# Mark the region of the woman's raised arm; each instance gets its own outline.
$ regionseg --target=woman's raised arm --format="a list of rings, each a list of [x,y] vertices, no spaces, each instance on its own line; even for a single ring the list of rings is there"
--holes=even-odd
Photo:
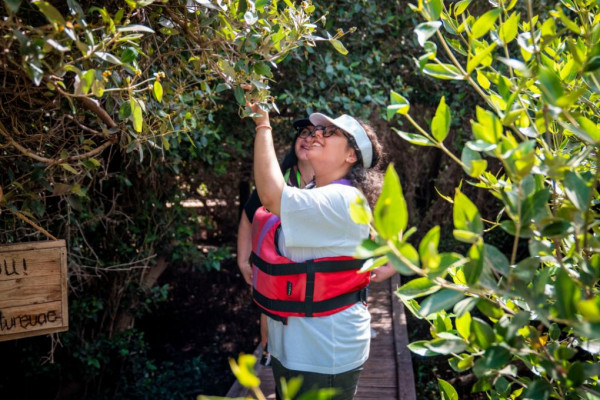
[[[261,202],[272,214],[280,215],[280,209],[282,192],[285,186],[285,181],[276,156],[268,113],[264,111],[256,104],[251,104],[250,106],[255,114],[260,114],[260,117],[255,117],[254,120],[256,124],[256,135],[254,145],[254,177],[257,190]]]

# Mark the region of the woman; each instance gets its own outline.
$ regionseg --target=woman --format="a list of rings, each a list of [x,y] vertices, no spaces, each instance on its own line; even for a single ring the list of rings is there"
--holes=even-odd
[[[251,105],[254,112],[261,115],[255,119],[254,171],[257,190],[262,203],[269,213],[262,209],[257,214],[253,228],[259,237],[253,244],[253,250],[256,254],[254,268],[255,301],[268,312],[269,344],[278,397],[282,398],[280,380],[302,375],[304,379],[300,394],[314,388],[340,388],[336,399],[352,399],[356,391],[360,372],[368,356],[370,337],[370,316],[365,303],[364,290],[369,278],[367,274],[357,274],[355,270],[337,270],[331,275],[346,274],[344,279],[331,278],[337,285],[315,284],[316,275],[322,277],[329,274],[305,273],[299,284],[292,279],[277,277],[277,268],[261,266],[261,257],[271,256],[261,248],[275,241],[277,255],[273,255],[274,262],[290,263],[278,267],[305,266],[312,270],[321,266],[320,262],[331,262],[337,269],[338,263],[350,263],[356,247],[369,235],[369,226],[354,224],[349,213],[350,204],[359,196],[366,197],[371,207],[378,196],[381,184],[381,176],[377,168],[381,158],[381,148],[373,131],[369,126],[347,115],[334,119],[315,112],[308,118],[315,127],[309,131],[307,156],[315,173],[314,188],[305,190],[288,187],[277,164],[269,118],[257,105]],[[280,312],[292,303],[296,306],[297,301],[273,300],[270,295],[286,296],[279,293],[273,294],[272,284],[263,285],[261,281],[268,278],[271,283],[289,280],[283,288],[291,298],[301,288],[312,286],[299,296],[304,303],[311,305],[293,312]],[[353,285],[331,299],[327,296],[351,279]],[[321,310],[312,309],[319,304],[328,304],[330,299],[335,306]],[[265,226],[278,226],[276,234],[266,233]],[[264,291],[266,299],[257,298],[256,293]],[[273,225],[273,215],[281,219]],[[315,302],[317,295],[324,299]],[[336,300],[344,298],[343,304]]]
[[[284,158],[280,167],[287,185],[303,188],[313,179],[313,170],[307,159],[308,147],[307,135],[302,133],[313,127],[308,119],[301,119],[293,123],[296,134],[293,140],[291,148]],[[252,250],[252,220],[257,209],[262,206],[257,193],[255,189],[244,206],[238,229],[237,250],[237,260],[239,269],[248,285],[252,285],[252,268],[250,262],[250,257]],[[261,345],[264,350],[261,363],[266,366],[270,365],[270,357],[267,347],[267,339],[268,335],[266,315],[261,313],[261,321],[260,325],[261,337]]]

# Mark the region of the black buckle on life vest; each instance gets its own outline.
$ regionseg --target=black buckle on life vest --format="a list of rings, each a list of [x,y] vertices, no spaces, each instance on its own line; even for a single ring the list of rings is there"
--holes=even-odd
[[[366,286],[366,287],[360,290],[359,297],[360,301],[366,306],[367,304],[368,296],[369,286]]]

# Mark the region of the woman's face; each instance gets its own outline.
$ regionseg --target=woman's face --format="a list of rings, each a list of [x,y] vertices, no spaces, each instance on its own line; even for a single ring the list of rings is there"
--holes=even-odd
[[[348,163],[353,164],[357,160],[355,150],[348,144],[348,140],[340,129],[336,129],[332,126],[326,128],[330,133],[333,132],[330,136],[324,137],[324,129],[317,129],[312,136],[306,138],[309,150],[307,156],[313,166],[320,164],[329,168],[347,167]]]
[[[310,147],[309,140],[310,136],[308,137],[304,137],[298,136],[298,137],[295,143],[295,153],[298,159],[303,161],[307,161],[308,159],[307,155]],[[315,129],[313,125],[310,125],[305,128],[311,129]]]

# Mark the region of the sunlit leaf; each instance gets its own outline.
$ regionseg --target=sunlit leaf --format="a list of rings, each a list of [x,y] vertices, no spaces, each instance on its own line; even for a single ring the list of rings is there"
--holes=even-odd
[[[417,36],[417,40],[419,44],[423,47],[429,38],[435,34],[442,24],[440,21],[432,21],[428,22],[425,22],[418,25],[414,30]]]
[[[443,400],[457,400],[459,399],[458,394],[456,390],[450,383],[442,379],[438,378],[438,386],[440,393],[440,399]]]
[[[461,73],[459,69],[453,65],[449,64],[439,64],[429,63],[423,68],[423,72],[426,74],[439,79],[450,80],[464,80],[465,78]]]
[[[392,163],[387,167],[381,194],[375,205],[374,216],[374,225],[380,235],[386,239],[391,239],[395,237],[406,228],[408,217],[407,208],[398,176]]]
[[[330,38],[332,39],[329,39],[330,42],[335,49],[335,50],[344,55],[348,55],[348,51],[342,43],[342,42],[336,39]]]
[[[405,140],[415,145],[422,146],[436,146],[436,144],[423,135],[419,134],[415,134],[402,131],[395,128],[392,128],[397,134]]]
[[[446,105],[444,96],[442,96],[433,119],[432,118],[431,126],[432,134],[434,138],[441,142],[447,137],[450,128],[451,116],[449,107]]]
[[[471,29],[471,34],[472,38],[476,39],[484,35],[489,32],[489,30],[493,28],[496,21],[501,13],[501,8],[494,8],[484,14],[475,21]]]
[[[155,80],[153,85],[153,89],[152,92],[154,97],[158,102],[162,102],[163,92],[163,88],[161,84],[158,80]]]

